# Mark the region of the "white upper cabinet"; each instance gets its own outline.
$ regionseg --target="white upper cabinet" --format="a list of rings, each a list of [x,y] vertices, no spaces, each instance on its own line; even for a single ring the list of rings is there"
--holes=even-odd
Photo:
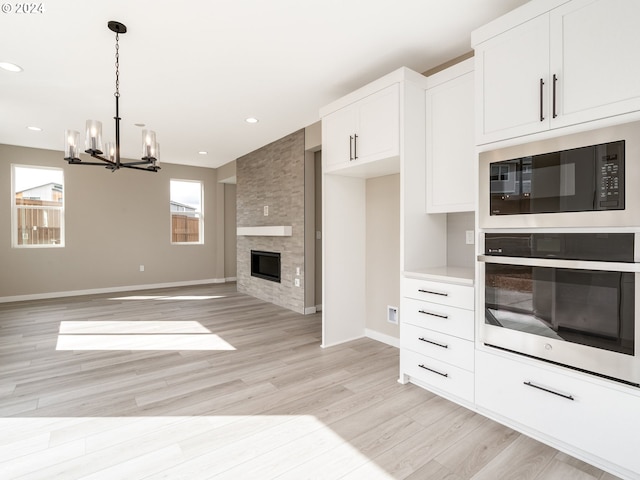
[[[473,41],[476,52],[477,143],[482,144],[640,110],[640,58],[637,53],[640,47],[640,31],[637,27],[637,21],[640,16],[640,3],[636,0],[559,0],[555,2],[532,2],[473,33]],[[542,12],[536,10],[548,4],[557,8]]]
[[[556,77],[556,118],[551,120],[555,126],[563,126],[640,110],[640,0],[575,0],[553,10],[550,18],[551,38],[551,48],[550,70]]]
[[[363,170],[362,165],[400,156],[400,102],[399,83],[394,83],[353,103],[322,117],[323,150],[326,172],[339,172],[346,175],[354,175]],[[393,164],[389,163],[389,171],[383,171],[379,174],[399,173],[399,162],[396,157]],[[366,170],[374,173],[375,168]],[[362,167],[357,169],[352,167]]]
[[[547,15],[542,15],[487,41],[476,48],[476,64],[478,112],[477,133],[481,143],[537,132],[548,128],[548,97],[545,92],[548,84],[549,21]]]
[[[475,167],[474,88],[473,59],[469,59],[434,75],[427,80],[436,84],[426,91],[426,213],[437,213],[471,211],[475,210]]]

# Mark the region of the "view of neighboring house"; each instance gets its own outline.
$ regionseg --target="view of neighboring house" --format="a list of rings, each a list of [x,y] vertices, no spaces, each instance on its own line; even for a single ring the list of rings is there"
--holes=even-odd
[[[18,234],[17,245],[59,244],[61,237],[61,212],[63,204],[63,187],[60,183],[51,182],[17,192],[15,198],[17,209],[17,230]]]

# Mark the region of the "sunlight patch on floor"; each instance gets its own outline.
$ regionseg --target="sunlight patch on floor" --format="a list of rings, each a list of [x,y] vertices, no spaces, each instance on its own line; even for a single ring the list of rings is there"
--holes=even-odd
[[[140,350],[144,351],[155,350],[179,350],[236,350],[233,346],[196,321],[61,321],[57,342],[56,350]]]
[[[363,467],[378,480],[394,478],[316,418],[309,415],[236,415],[232,416],[25,418],[0,418],[0,468],[9,479],[26,476],[30,479],[75,478],[109,479],[118,478],[187,478],[195,480],[201,478],[231,479],[246,478],[300,478],[303,473],[314,478],[337,478]]]

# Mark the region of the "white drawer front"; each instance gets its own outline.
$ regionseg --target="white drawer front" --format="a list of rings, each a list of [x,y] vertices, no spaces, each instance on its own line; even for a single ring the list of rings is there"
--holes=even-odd
[[[430,386],[460,398],[469,402],[473,402],[474,388],[474,377],[473,373],[440,361],[433,358],[424,356],[409,350],[403,350],[401,353],[401,362],[403,373],[408,375],[426,386]]]
[[[403,278],[402,287],[402,296],[455,307],[472,310],[474,309],[474,288],[470,286],[459,285],[441,282],[437,282],[408,278]]]
[[[404,297],[401,301],[401,319],[403,324],[407,323],[439,332],[451,335],[468,340],[474,340],[474,312],[470,310],[455,308],[450,306],[430,303]]]
[[[408,324],[402,324],[401,329],[401,347],[415,352],[464,369],[472,372],[474,368],[474,343],[460,338]]]
[[[478,351],[476,355],[476,399],[477,405],[578,448],[635,472],[640,472],[640,456],[638,452],[637,433],[640,429],[640,396],[594,383],[530,364]]]

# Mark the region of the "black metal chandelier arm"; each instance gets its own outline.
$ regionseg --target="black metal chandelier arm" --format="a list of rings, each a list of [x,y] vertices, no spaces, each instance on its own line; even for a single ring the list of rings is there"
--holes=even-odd
[[[150,171],[157,172],[162,167],[156,166],[145,168],[133,165],[137,162],[133,162],[131,163],[120,163],[120,167],[123,168],[127,168],[139,170]]]
[[[92,162],[88,162],[82,161],[79,159],[75,159],[65,158],[66,161],[70,164],[81,165],[100,166],[104,166],[108,168],[109,166],[104,163]],[[108,162],[109,164],[113,164],[112,162]]]

